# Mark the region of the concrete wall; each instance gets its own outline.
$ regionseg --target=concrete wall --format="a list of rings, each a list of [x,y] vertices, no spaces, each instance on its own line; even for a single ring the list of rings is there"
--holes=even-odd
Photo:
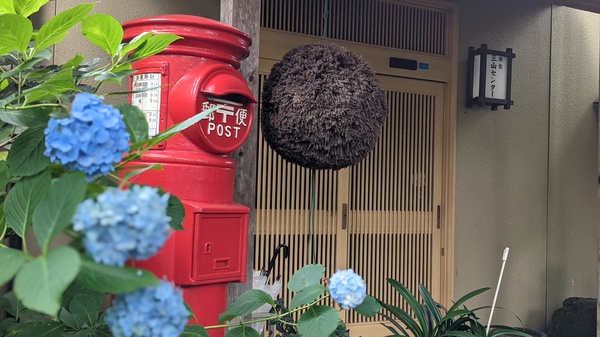
[[[552,312],[568,296],[596,297],[596,169],[597,129],[592,104],[598,95],[598,75],[600,15],[539,2],[516,0],[494,1],[460,0],[460,52],[460,88],[457,124],[455,294],[456,298],[476,288],[487,286],[493,288],[470,305],[491,305],[500,270],[502,251],[510,246],[510,252],[497,305],[515,313],[531,328],[544,330]],[[467,49],[486,42],[491,49],[513,48],[517,56],[514,62],[512,87],[515,104],[510,110],[491,111],[487,108],[464,108]],[[518,320],[505,309],[495,312],[493,323],[519,325]]]

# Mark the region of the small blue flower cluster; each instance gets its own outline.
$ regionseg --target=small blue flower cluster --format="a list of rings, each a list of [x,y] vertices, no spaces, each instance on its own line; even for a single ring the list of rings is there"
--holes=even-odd
[[[125,294],[119,294],[115,296],[112,307],[107,310],[105,319],[114,337],[146,337],[150,336],[157,337],[173,337],[180,336],[188,320],[189,312],[184,305],[182,291],[176,288],[170,282],[162,281],[160,285],[156,287],[141,288],[134,292]]]
[[[366,285],[363,279],[351,269],[339,270],[333,274],[329,281],[329,292],[334,300],[344,309],[354,308],[362,303],[366,297]]]
[[[46,136],[44,155],[50,158],[51,162],[59,162],[67,168],[85,172],[88,182],[97,176],[106,174],[114,170],[113,164],[120,162],[123,155],[129,151],[129,143],[130,137],[128,133],[122,116],[118,110],[109,105],[104,104],[101,97],[88,93],[82,93],[75,96],[69,118],[63,118],[59,119],[51,118],[44,132]]]
[[[97,262],[112,265],[123,266],[127,259],[145,259],[157,253],[171,233],[169,224],[170,218],[167,214],[167,210],[169,194],[159,195],[158,189],[148,186],[134,185],[128,190],[121,190],[117,188],[109,188],[97,197],[97,200],[88,199],[79,205],[73,219],[74,230],[82,232],[84,236],[83,243],[87,253]]]

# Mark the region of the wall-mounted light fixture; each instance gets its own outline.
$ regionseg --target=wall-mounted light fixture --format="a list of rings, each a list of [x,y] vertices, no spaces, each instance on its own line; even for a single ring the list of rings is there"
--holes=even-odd
[[[489,105],[492,110],[497,110],[499,105],[507,109],[514,103],[511,98],[512,61],[515,55],[510,47],[504,51],[499,51],[487,49],[487,45],[482,43],[481,48],[469,47],[468,62],[467,96],[466,105],[469,108],[476,104],[480,106]]]

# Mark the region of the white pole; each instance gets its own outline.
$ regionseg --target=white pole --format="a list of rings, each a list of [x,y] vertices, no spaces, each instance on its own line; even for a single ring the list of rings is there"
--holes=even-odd
[[[498,294],[501,282],[503,275],[503,273],[508,255],[509,251],[509,247],[506,247],[503,253],[502,260],[503,260],[499,278],[493,301],[489,318],[486,330],[486,337],[489,333],[489,331],[492,319],[493,314],[495,307]]]

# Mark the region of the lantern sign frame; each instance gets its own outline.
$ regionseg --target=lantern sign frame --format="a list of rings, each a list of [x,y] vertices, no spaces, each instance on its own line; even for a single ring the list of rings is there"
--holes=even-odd
[[[512,48],[508,48],[504,51],[492,50],[487,48],[487,44],[482,44],[480,48],[469,47],[468,60],[468,70],[466,100],[466,106],[469,108],[476,104],[482,107],[486,105],[491,106],[491,110],[497,110],[500,105],[509,110],[514,103],[511,99],[512,61],[516,55],[513,53]]]

